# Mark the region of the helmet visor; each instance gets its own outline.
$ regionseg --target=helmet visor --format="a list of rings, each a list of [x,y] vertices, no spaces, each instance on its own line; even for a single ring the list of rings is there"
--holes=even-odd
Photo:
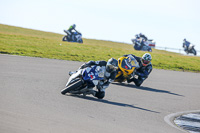
[[[146,65],[150,63],[151,62],[143,59],[142,58],[143,64],[147,64]]]

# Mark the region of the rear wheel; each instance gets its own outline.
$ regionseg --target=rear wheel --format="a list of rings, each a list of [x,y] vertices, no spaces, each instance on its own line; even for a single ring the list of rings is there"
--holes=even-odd
[[[62,41],[69,41],[68,36],[64,36],[62,39]]]
[[[80,79],[75,82],[66,87],[62,90],[61,89],[61,94],[65,95],[67,93],[71,91],[81,87],[83,83]]]

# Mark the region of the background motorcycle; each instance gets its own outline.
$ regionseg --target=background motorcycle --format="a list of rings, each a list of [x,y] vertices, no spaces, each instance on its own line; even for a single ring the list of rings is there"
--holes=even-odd
[[[143,45],[144,46],[140,49],[141,44],[140,41],[142,40],[138,39],[132,39],[132,41],[134,45],[133,46],[135,50],[139,50],[152,52],[152,48],[150,46],[149,47],[147,42],[144,42],[147,44]]]
[[[105,67],[102,67],[94,65],[95,66],[84,68],[85,69],[80,69],[75,73],[71,75],[67,83],[65,88],[62,91],[61,89],[61,94],[65,95],[66,93],[77,94],[83,94],[84,96],[87,95],[92,94],[94,91],[93,87],[94,88],[95,86],[102,85],[104,83],[104,79]]]
[[[187,54],[192,53],[195,55],[197,54],[196,49],[195,51],[194,47],[196,45],[190,44],[187,50],[185,45],[184,48],[186,50],[184,50]]]
[[[128,57],[120,57],[118,60],[118,69],[117,69],[118,71],[116,76],[114,82],[121,82],[119,83],[127,81],[127,79],[129,79],[135,75],[136,69],[139,65],[135,58],[131,58],[131,62],[133,63],[129,63],[128,59],[127,61]]]
[[[70,36],[68,32],[69,31],[64,30],[64,31],[67,35],[63,37],[62,41],[74,42],[83,43],[82,36],[83,35],[79,32],[73,32],[72,36],[71,34],[71,38],[70,40]]]

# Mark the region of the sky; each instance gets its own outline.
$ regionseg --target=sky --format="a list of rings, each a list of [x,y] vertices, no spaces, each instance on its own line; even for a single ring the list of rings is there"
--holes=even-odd
[[[65,35],[63,31],[64,29],[68,29],[71,24],[76,24],[76,29],[82,33],[83,38],[114,41],[117,42],[122,42],[132,44],[131,39],[134,38],[135,34],[142,33],[146,35],[150,39],[154,39],[156,42],[156,46],[182,49],[182,44],[184,37],[193,44],[195,44],[195,49],[200,50],[200,0],[0,0],[0,24],[4,24],[39,30],[57,33]]]

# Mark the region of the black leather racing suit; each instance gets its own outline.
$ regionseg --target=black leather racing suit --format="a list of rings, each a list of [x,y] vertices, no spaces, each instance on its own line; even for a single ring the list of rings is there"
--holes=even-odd
[[[73,39],[74,35],[73,37],[74,33],[73,30],[77,32],[79,32],[72,26],[71,25],[67,31],[69,32],[68,40],[69,38],[70,41],[74,41],[74,37]]]
[[[140,33],[140,37],[145,39],[146,42],[148,39],[145,35],[141,34]]]
[[[189,45],[190,47],[190,42],[185,40],[184,42],[183,40],[183,49],[185,47],[184,51],[188,51]]]
[[[131,55],[136,59],[139,64],[139,67],[136,71],[136,75],[138,75],[138,78],[133,77],[127,81],[129,82],[133,81],[135,84],[135,85],[139,87],[143,82],[144,80],[148,78],[148,76],[151,72],[153,68],[151,63],[150,62],[147,66],[143,66],[142,63],[142,58],[140,57],[138,57],[132,54],[128,54]],[[122,56],[126,57],[129,55],[124,55]]]

